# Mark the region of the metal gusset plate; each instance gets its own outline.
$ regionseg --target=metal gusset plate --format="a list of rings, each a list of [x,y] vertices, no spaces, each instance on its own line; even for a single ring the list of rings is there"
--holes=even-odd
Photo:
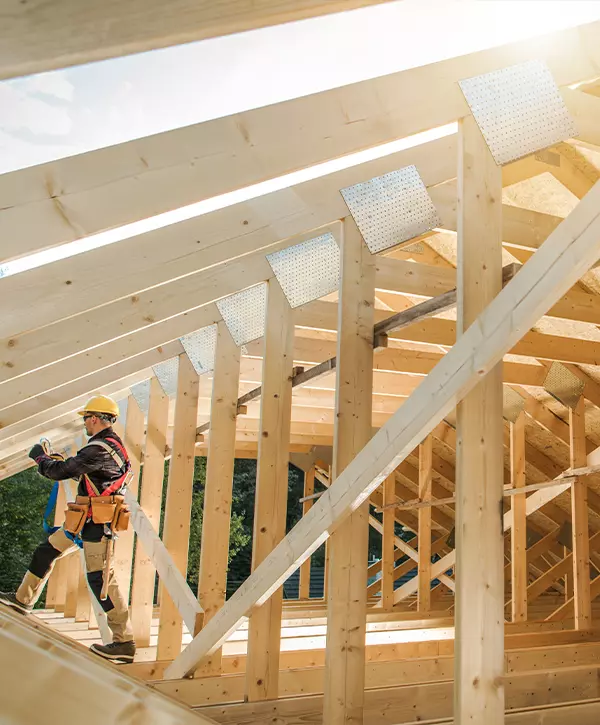
[[[295,308],[331,293],[338,289],[340,277],[340,250],[332,234],[328,233],[271,254],[266,257],[291,307]]]
[[[173,398],[176,396],[177,388],[177,382],[179,366],[179,357],[176,356],[163,362],[159,363],[152,368],[155,375],[164,392],[169,398]]]
[[[508,385],[503,385],[503,416],[509,423],[515,423],[525,406],[525,401],[521,395]]]
[[[412,165],[341,190],[341,194],[369,249],[374,254],[383,251],[430,231],[440,225],[440,220],[435,207],[415,166]]]
[[[262,283],[220,300],[216,303],[220,313],[236,345],[241,346],[260,338],[264,335],[265,326],[267,291],[267,283]]]
[[[149,379],[131,386],[131,392],[139,407],[142,412],[147,415],[149,409],[150,393],[150,381]]]
[[[564,405],[574,410],[584,390],[584,382],[570,371],[566,366],[559,362],[554,361],[550,367],[546,376],[543,386],[547,392]]]
[[[534,60],[459,81],[461,89],[496,163],[501,166],[570,138],[577,136],[577,128],[565,105],[550,71],[543,61]]]
[[[203,328],[181,338],[180,340],[198,376],[213,370],[214,366],[217,332],[217,325],[215,324]]]

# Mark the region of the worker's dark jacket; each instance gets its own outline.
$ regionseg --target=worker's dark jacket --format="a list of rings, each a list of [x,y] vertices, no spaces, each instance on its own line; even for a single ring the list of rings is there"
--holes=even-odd
[[[120,477],[124,472],[110,454],[100,446],[88,444],[93,440],[111,438],[116,440],[123,445],[122,441],[112,428],[107,428],[92,436],[86,446],[79,450],[76,456],[68,458],[64,461],[57,461],[45,456],[37,459],[40,474],[52,480],[63,480],[71,478],[79,481],[78,488],[78,495],[87,496],[88,492],[82,478],[83,474],[87,474],[92,482],[100,492]],[[100,541],[104,533],[104,526],[87,521],[81,533],[81,538],[85,541]],[[107,443],[122,457],[122,453],[108,440]]]

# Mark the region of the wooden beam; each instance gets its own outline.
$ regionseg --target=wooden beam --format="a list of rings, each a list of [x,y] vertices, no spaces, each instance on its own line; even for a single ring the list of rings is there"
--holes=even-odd
[[[410,163],[418,164],[420,174],[427,187],[454,177],[455,138],[435,139],[432,146],[411,148],[302,183],[294,187],[290,205],[290,189],[284,189],[270,193],[256,201],[246,201],[118,242],[122,256],[118,269],[108,263],[105,249],[95,249],[55,262],[53,275],[45,265],[3,278],[6,289],[6,315],[13,317],[12,321],[0,320],[0,338],[12,337],[77,314],[88,312],[100,305],[126,297],[131,312],[132,296],[138,297],[134,304],[137,312],[145,308],[148,296],[156,297],[157,289],[150,293],[151,288],[174,282],[184,290],[203,290],[205,280],[219,273],[219,267],[262,250],[261,260],[265,269],[270,270],[263,253],[295,242],[292,238],[344,218],[349,212],[338,189],[369,179]],[[23,313],[22,306],[25,300],[34,305],[45,301],[39,319],[34,325]],[[94,282],[97,278],[89,275],[92,270],[98,275],[111,271],[111,290]],[[87,303],[79,293],[86,273],[93,301]],[[197,297],[187,310],[201,304]],[[160,319],[157,307],[151,314],[156,320]],[[24,297],[25,286],[29,286],[30,297]]]
[[[329,544],[328,609],[327,643],[323,711],[323,721],[333,725],[361,722],[364,693],[367,566],[368,562],[368,529],[369,505],[366,500],[332,533]],[[336,413],[332,481],[340,476],[371,437],[373,344],[373,321],[375,273],[374,261],[352,219],[345,220],[341,257],[340,308],[338,327],[336,398]]]
[[[226,596],[233,480],[235,457],[236,416],[240,366],[240,350],[234,342],[224,322],[219,322],[218,326],[214,365],[210,421],[210,432],[206,471],[199,571],[198,598],[204,610],[203,627],[225,603]],[[217,650],[201,668],[202,674],[215,674],[221,672],[221,652]]]
[[[96,374],[88,375],[51,390],[37,397],[27,399],[2,411],[0,415],[0,423],[5,428],[20,423],[28,418],[42,416],[51,408],[58,408],[61,414],[64,410],[63,404],[71,401],[71,406],[67,406],[67,410],[75,410],[78,404],[72,401],[88,395],[91,391],[106,387],[118,381],[128,380],[129,385],[148,379],[152,375],[148,371],[148,366],[157,364],[181,353],[182,349],[181,344],[178,340],[153,349],[137,359],[133,357],[101,370]]]
[[[139,501],[140,506],[155,531],[159,531],[162,505],[163,482],[165,470],[166,433],[168,425],[169,399],[155,376],[150,380],[150,396],[147,427],[144,450],[143,471]],[[149,647],[154,604],[156,569],[151,554],[138,536],[138,544],[136,548],[131,603],[131,611],[134,636],[138,647]]]
[[[313,505],[314,497],[318,495],[314,493],[315,470],[314,466],[304,473],[304,498],[302,502],[302,516],[307,515]],[[300,566],[299,583],[299,599],[306,600],[310,598],[311,559],[311,556]]]
[[[0,15],[0,21],[7,33],[0,49],[0,79],[32,74],[187,43],[379,4],[390,0],[286,0],[264,0],[258,5],[248,0],[231,4],[229,0],[191,5],[183,0],[175,0],[168,13],[158,0],[130,3],[126,6],[116,3],[108,7],[100,2],[92,2],[83,7],[73,0],[59,0],[50,14],[43,5],[26,10],[5,8]]]
[[[431,607],[431,550],[432,546],[431,531],[432,512],[430,507],[424,507],[418,511],[418,578],[417,607],[419,612],[428,612]],[[429,434],[419,446],[419,499],[424,502],[431,503],[432,495],[432,446],[433,438]]]
[[[490,725],[504,723],[504,688],[502,683],[504,646],[504,596],[502,510],[503,476],[502,403],[502,368],[496,365],[457,406],[456,495],[456,637],[455,718],[460,724],[484,719]],[[459,206],[458,242],[458,331],[465,333],[501,290],[502,245],[501,228],[501,174],[473,117],[468,115],[459,122],[458,188]]]
[[[573,575],[575,614],[575,628],[580,629],[588,629],[591,625],[590,575],[589,548],[590,550],[587,494],[587,480],[579,479],[571,485],[571,508],[573,552]],[[570,446],[570,463],[572,468],[586,467],[587,459],[585,440],[585,401],[582,395],[575,408],[569,408]]]
[[[195,460],[196,424],[199,387],[198,376],[186,354],[179,356],[179,362],[173,443],[169,470],[163,541],[178,569],[185,579],[187,572],[189,535]],[[173,659],[180,653],[182,638],[182,617],[165,587],[161,585],[160,596],[161,601],[157,655],[157,659]]]
[[[513,524],[511,530],[511,560],[512,622],[526,621],[527,617],[527,591],[528,577],[527,554],[526,550],[527,544],[526,493],[517,493],[512,498],[511,503],[513,515]],[[526,483],[525,466],[525,413],[521,412],[516,421],[510,424],[511,444],[510,448],[511,464],[511,485],[516,489],[524,488]]]
[[[240,286],[256,284],[271,278],[273,273],[264,256],[265,251],[274,251],[299,241],[297,237],[281,243],[275,227],[271,245],[261,244],[250,254],[241,250],[236,252],[230,248],[221,251],[220,263],[194,274],[190,273],[189,254],[185,254],[181,271],[182,277],[159,286],[137,292],[112,302],[109,307],[100,307],[78,315],[80,306],[72,309],[73,319],[60,321],[61,312],[52,312],[59,317],[56,322],[31,332],[6,338],[0,342],[1,359],[0,382],[12,381],[7,393],[5,406],[52,388],[128,357],[142,353],[221,319],[216,307],[209,304],[221,297],[239,291]],[[452,270],[382,257],[377,259],[377,283],[382,289],[434,297],[455,287],[455,274]],[[78,356],[68,362],[69,377],[54,370],[47,370],[42,374],[40,367]],[[8,286],[22,285],[28,272],[4,278]],[[112,343],[100,357],[90,351],[90,360],[83,352],[106,343]],[[16,381],[20,375],[37,370],[41,371],[24,386],[24,380]],[[253,235],[241,235],[242,244],[249,245]],[[113,319],[120,319],[119,336],[115,335]],[[164,275],[171,265],[166,262],[159,270]],[[77,335],[78,344],[69,341],[68,335]],[[241,227],[247,214],[245,210],[237,224]],[[337,211],[339,216],[348,212],[343,205]],[[60,335],[66,336],[61,347],[56,341]],[[226,261],[229,253],[242,258]],[[209,265],[207,254],[202,254],[203,264]],[[113,291],[106,299],[109,303],[117,293]],[[136,333],[131,340],[122,338],[129,333]],[[139,285],[148,285],[148,274]],[[316,230],[306,237],[318,235],[322,230]],[[40,283],[30,278],[30,283],[35,286]],[[77,270],[64,270],[71,276]],[[21,397],[12,398],[19,389]],[[337,185],[334,193],[340,198]],[[92,326],[96,335],[89,333]]]
[[[128,400],[124,434],[119,423],[115,424],[115,429],[121,436],[130,459],[133,475],[127,488],[129,496],[137,500],[138,496],[141,459],[145,433],[145,417],[134,398],[130,396]],[[114,551],[114,569],[120,590],[125,600],[129,603],[129,598],[132,576],[133,553],[134,547],[134,529],[130,526],[127,531],[121,533],[117,538]]]
[[[79,645],[67,639],[43,624],[35,624],[35,617],[25,618],[3,606],[0,609],[0,664],[3,674],[2,717],[16,725],[33,725],[41,720],[39,697],[42,680],[41,671],[49,678],[44,689],[44,706],[57,720],[66,721],[70,718],[83,719],[88,718],[92,707],[94,722],[117,722],[127,725],[143,722],[176,722],[182,725],[214,725],[214,721],[200,713],[196,712],[155,691],[140,681],[128,676],[116,667],[109,666],[98,657],[87,652]],[[73,687],[81,696],[73,698]]]
[[[5,175],[0,180],[0,197],[3,201],[0,229],[6,259],[126,224],[331,159],[456,121],[469,111],[457,81],[528,60],[545,60],[560,87],[596,77],[599,58],[597,47],[598,23],[567,30],[337,88],[306,97],[183,128]],[[597,140],[597,125],[577,123],[582,135],[591,126],[591,143]],[[19,36],[10,33],[4,21],[9,42],[18,43]],[[210,171],[199,159],[212,161]],[[20,15],[10,21],[22,23]],[[415,93],[415,89],[425,89],[428,93]],[[174,12],[173,18],[188,17]],[[440,100],[433,108],[430,99]],[[21,46],[18,58],[28,46]]]
[[[396,517],[393,509],[389,508],[383,510],[383,520],[381,574],[381,593],[382,605],[385,610],[392,610],[394,602],[393,598],[395,577],[394,573],[396,557],[394,538],[395,540],[395,525]],[[383,506],[389,505],[396,500],[395,490],[396,482],[395,473],[386,478],[383,484]]]
[[[292,311],[278,282],[274,279],[268,285],[265,333],[265,355],[263,368],[260,433],[257,469],[252,560],[253,571],[266,561],[285,536],[286,523],[292,392],[293,344],[293,320]],[[246,675],[246,698],[253,701],[277,698],[280,648],[280,635],[283,591],[279,589],[260,608],[254,609],[249,618],[248,655]]]
[[[298,566],[328,538],[329,532],[362,503],[416,446],[453,408],[502,357],[555,301],[563,295],[594,262],[597,256],[597,235],[600,230],[600,187],[595,187],[579,204],[577,208],[550,237],[515,278],[499,294],[395,414],[374,436],[337,480],[264,562],[250,577],[165,673],[168,678],[178,678],[193,669],[201,658],[218,648],[250,608],[265,601]],[[528,500],[539,502],[541,497],[534,493]],[[443,568],[446,563],[443,558],[438,564]]]

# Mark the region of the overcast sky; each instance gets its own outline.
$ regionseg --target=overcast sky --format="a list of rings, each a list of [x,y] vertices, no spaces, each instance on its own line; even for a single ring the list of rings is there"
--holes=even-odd
[[[356,11],[215,39],[0,83],[0,173],[113,144],[329,88],[458,55],[560,28],[600,18],[600,2],[589,0],[578,1],[460,0],[406,0]]]

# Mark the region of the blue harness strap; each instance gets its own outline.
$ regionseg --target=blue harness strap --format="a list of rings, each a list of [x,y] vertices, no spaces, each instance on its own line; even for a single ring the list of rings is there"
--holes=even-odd
[[[59,490],[59,483],[57,480],[53,485],[46,506],[43,517],[43,526],[44,530],[49,536],[63,527],[60,526],[51,526],[48,524],[48,520],[53,510],[55,509]],[[63,529],[64,535],[80,548],[83,548],[83,543],[79,535],[75,536],[74,534]]]
[[[46,506],[43,517],[43,527],[45,532],[50,535],[59,529],[61,527],[51,526],[47,523],[49,518],[56,505],[59,487],[59,483],[57,480],[53,485]]]

